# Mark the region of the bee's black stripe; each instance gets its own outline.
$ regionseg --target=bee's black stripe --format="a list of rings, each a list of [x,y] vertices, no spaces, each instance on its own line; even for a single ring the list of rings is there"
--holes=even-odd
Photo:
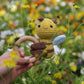
[[[54,49],[49,49],[51,50],[47,50],[48,53],[54,52]]]
[[[51,45],[53,43],[45,43],[45,45]]]

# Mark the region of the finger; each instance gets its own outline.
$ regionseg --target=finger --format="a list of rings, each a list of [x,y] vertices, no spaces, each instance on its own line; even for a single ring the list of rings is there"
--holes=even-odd
[[[31,67],[35,64],[32,63],[28,64],[24,69],[23,67],[21,71],[24,72],[25,72],[31,68]]]
[[[16,66],[16,70],[19,70],[26,67],[28,64],[24,64],[22,65],[18,65]]]
[[[22,64],[31,63],[36,61],[36,58],[34,57],[29,56],[27,57],[16,59],[14,60],[18,63],[16,64]]]
[[[34,56],[25,56],[24,59],[29,59],[33,57]]]
[[[7,52],[5,53],[1,56],[8,57],[8,55],[12,52]]]
[[[36,65],[40,64],[40,61],[37,61],[33,64]]]
[[[31,67],[35,64],[31,63],[27,66],[26,70],[31,68]]]
[[[22,49],[20,52],[19,50],[20,57],[24,57],[25,55],[25,53]]]
[[[28,63],[29,59],[29,57],[26,59],[22,58],[16,59],[14,60],[18,63],[16,64],[23,64]]]
[[[19,75],[25,72],[30,69],[33,65],[33,63],[28,64],[26,67],[25,67],[18,70],[18,75]]]
[[[24,64],[22,65],[17,65],[16,69],[18,70],[19,69],[23,68],[29,64]],[[40,64],[40,61],[36,61],[36,62],[32,64],[36,65]],[[27,59],[30,58],[29,59],[33,57],[34,56],[30,56],[26,57],[23,58]]]
[[[36,61],[36,59],[37,58],[33,57],[31,58],[30,58],[28,63],[32,63]]]

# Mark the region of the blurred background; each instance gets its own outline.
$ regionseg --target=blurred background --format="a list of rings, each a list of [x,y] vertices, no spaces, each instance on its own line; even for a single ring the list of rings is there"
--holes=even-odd
[[[63,59],[61,60],[60,64],[64,62],[65,62],[66,66],[68,66],[70,62],[78,63],[82,61],[83,63],[84,59],[84,1],[82,0],[0,0],[0,54],[1,56],[4,52],[13,50],[13,48],[15,44],[16,40],[23,36],[28,35],[29,35],[33,36],[39,40],[39,38],[36,33],[36,25],[38,22],[39,15],[40,16],[42,16],[46,18],[50,18],[50,19],[54,18],[56,19],[58,23],[55,25],[57,26],[56,33],[55,37],[59,35],[66,35],[66,39],[64,43],[60,45],[56,46],[54,46],[54,51],[56,56],[59,56],[60,52],[61,54]],[[30,55],[30,45],[33,43],[31,42],[26,42],[21,45],[17,45],[22,47],[19,48],[25,50],[26,54],[26,55]],[[76,84],[84,84],[84,83],[73,83]],[[81,71],[81,68],[78,67],[78,71],[80,69]],[[61,83],[62,82],[58,83],[56,84],[61,84]],[[80,71],[76,73],[79,73],[80,75]],[[66,84],[66,83],[62,83],[62,84]],[[68,83],[68,84],[72,84],[70,83]],[[82,67],[83,69],[83,66]]]
[[[21,37],[25,35],[30,35],[35,36],[38,40],[38,37],[35,32],[35,27],[38,22],[39,15],[40,16],[42,16],[46,18],[50,18],[50,19],[54,18],[56,19],[58,23],[57,24],[56,36],[60,35],[61,34],[65,34],[67,37],[66,43],[65,41],[66,46],[70,47],[74,47],[73,49],[76,49],[80,52],[84,50],[83,46],[84,32],[84,4],[83,0],[51,0],[0,0],[0,50],[1,54],[10,47],[11,49],[14,43],[13,39]],[[10,36],[13,36],[12,41],[10,37]],[[81,48],[76,48],[79,47]],[[74,50],[70,50],[72,51]],[[79,45],[81,46],[78,46]]]

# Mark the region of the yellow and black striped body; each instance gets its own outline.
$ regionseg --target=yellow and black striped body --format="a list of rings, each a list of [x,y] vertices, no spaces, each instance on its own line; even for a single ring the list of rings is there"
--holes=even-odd
[[[49,58],[53,56],[54,52],[54,47],[53,49],[52,41],[49,39],[40,39],[40,42],[45,42],[46,46],[45,50],[47,51],[47,55],[46,58]]]
[[[40,39],[40,42],[45,42],[46,43],[46,47],[47,48],[43,49],[48,51],[47,54],[46,58],[49,58],[53,56],[54,50],[52,43],[52,39],[53,37],[56,33],[56,20],[55,19],[51,19],[40,17],[39,20],[40,22],[37,24],[36,29],[36,33]]]

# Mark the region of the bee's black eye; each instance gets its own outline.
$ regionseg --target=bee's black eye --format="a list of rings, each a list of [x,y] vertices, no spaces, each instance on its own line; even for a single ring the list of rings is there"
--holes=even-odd
[[[37,26],[40,28],[40,25]]]
[[[52,27],[54,26],[50,25],[51,28],[54,28]]]

